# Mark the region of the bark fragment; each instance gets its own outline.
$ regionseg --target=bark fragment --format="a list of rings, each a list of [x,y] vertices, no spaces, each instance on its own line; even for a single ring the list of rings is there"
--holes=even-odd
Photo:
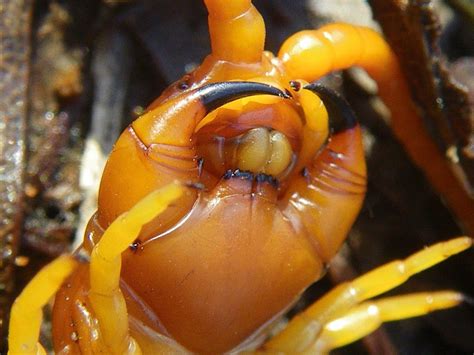
[[[23,189],[25,165],[25,136],[27,112],[27,97],[30,63],[31,46],[30,42],[31,20],[33,0],[3,0],[0,9],[0,90],[2,97],[0,104],[0,312],[1,330],[4,334],[4,326],[9,308],[10,299],[9,295],[12,290],[14,262],[17,253],[23,216],[22,211]]]

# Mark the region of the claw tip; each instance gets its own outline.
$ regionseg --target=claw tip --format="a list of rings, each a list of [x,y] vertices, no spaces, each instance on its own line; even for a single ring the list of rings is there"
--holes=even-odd
[[[292,96],[289,90],[285,89],[285,92],[282,92],[278,95],[281,97],[285,99],[293,98],[292,97]]]

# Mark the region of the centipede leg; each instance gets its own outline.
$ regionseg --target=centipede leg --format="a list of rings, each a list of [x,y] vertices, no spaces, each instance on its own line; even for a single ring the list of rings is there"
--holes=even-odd
[[[129,333],[128,314],[124,298],[119,286],[121,266],[121,255],[137,237],[143,225],[164,211],[169,205],[183,194],[184,188],[180,184],[172,183],[150,194],[137,203],[131,210],[118,217],[107,229],[92,251],[90,265],[90,287],[89,297],[100,327],[103,342],[107,348],[103,352],[117,354],[142,354],[139,346]]]
[[[42,308],[46,305],[48,301],[58,290],[66,278],[72,273],[76,266],[76,262],[72,256],[61,256],[43,268],[29,283],[15,301],[12,307],[9,328],[9,334],[8,338],[10,355],[29,354],[46,354],[45,350],[38,341],[42,319]]]
[[[318,336],[316,341],[307,352],[312,354],[315,353],[327,353],[332,349],[346,345],[361,339],[376,330],[382,323],[421,316],[439,310],[450,308],[459,305],[464,299],[463,295],[458,292],[448,291],[431,292],[417,293],[380,299],[380,300],[365,302],[355,307],[346,313],[330,321],[323,326],[321,334]]]
[[[317,346],[329,348],[343,345],[351,341],[341,333],[340,345],[336,342],[338,335],[330,330],[335,324],[330,322],[339,317],[350,317],[345,320],[355,322],[356,317],[371,317],[363,310],[371,305],[358,305],[362,302],[392,289],[403,283],[411,276],[433,266],[458,253],[472,246],[472,239],[468,237],[461,237],[433,245],[402,260],[394,261],[373,270],[350,282],[339,285],[304,311],[291,320],[286,329],[264,345],[264,349],[270,351],[301,352],[312,348],[319,340],[321,333],[324,337]],[[430,301],[423,301],[423,295],[400,299],[408,306],[406,315],[400,314],[402,318],[423,314],[430,310]],[[432,294],[432,310],[456,306],[463,299],[459,293],[447,291],[438,295]],[[393,302],[398,301],[393,299],[376,305],[383,314],[378,321],[375,316],[372,322],[393,320],[397,317],[393,310]],[[362,336],[370,332],[370,327],[368,323],[366,330],[361,329]]]

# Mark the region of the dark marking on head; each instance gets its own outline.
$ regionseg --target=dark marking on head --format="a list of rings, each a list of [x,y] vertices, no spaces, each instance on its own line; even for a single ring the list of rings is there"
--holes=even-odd
[[[228,180],[232,178],[237,178],[243,180],[247,180],[252,182],[261,183],[267,183],[275,188],[279,188],[279,180],[274,177],[270,175],[262,173],[255,174],[249,171],[242,171],[239,169],[233,171],[228,169],[224,175],[223,174],[223,179]]]
[[[189,85],[185,82],[180,82],[179,84],[178,82],[178,87],[179,89],[184,91],[185,90],[189,88]]]
[[[292,80],[292,81],[289,82],[290,87],[295,91],[298,92],[301,88],[301,82]]]
[[[274,188],[278,188],[279,186],[279,181],[275,178],[273,176],[266,174],[260,173],[256,175],[255,179],[257,183],[267,183],[274,187]]]
[[[202,174],[204,161],[204,159],[202,157],[199,157],[197,160],[198,174],[199,178]]]
[[[141,241],[138,239],[136,239],[133,243],[129,245],[129,249],[134,253],[135,253],[139,250],[143,250],[143,247]]]
[[[265,174],[257,174],[255,179],[257,183],[265,182],[266,179]]]
[[[224,179],[226,180],[230,179],[233,175],[233,174],[232,170],[228,169],[230,170],[227,170],[223,176]]]
[[[242,171],[238,169],[234,171],[233,176],[234,177],[239,178],[245,180],[253,180],[254,176],[252,172],[248,171]]]
[[[207,189],[205,185],[199,182],[188,182],[184,184],[186,185],[184,186],[188,186],[187,187],[201,191],[203,191],[207,190]]]
[[[306,181],[308,184],[310,181],[310,173],[307,167],[304,167],[300,172],[301,175]]]
[[[178,89],[183,91],[188,89],[190,86],[189,81],[191,76],[187,75],[186,76],[185,75],[181,81],[177,83],[177,87]]]

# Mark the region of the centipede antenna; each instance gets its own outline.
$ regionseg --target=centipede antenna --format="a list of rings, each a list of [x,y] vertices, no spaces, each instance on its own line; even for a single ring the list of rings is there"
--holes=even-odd
[[[202,102],[208,112],[210,112],[227,103],[234,100],[248,96],[257,95],[269,95],[278,96],[285,99],[290,97],[289,95],[277,88],[263,83],[239,81],[233,81],[231,82],[224,82],[214,83],[204,86],[197,90],[195,94]]]
[[[312,83],[304,87],[304,89],[312,91],[320,97],[324,103],[327,109],[329,114],[330,125],[333,135],[355,127],[358,123],[356,116],[348,102],[337,92],[318,83]]]

